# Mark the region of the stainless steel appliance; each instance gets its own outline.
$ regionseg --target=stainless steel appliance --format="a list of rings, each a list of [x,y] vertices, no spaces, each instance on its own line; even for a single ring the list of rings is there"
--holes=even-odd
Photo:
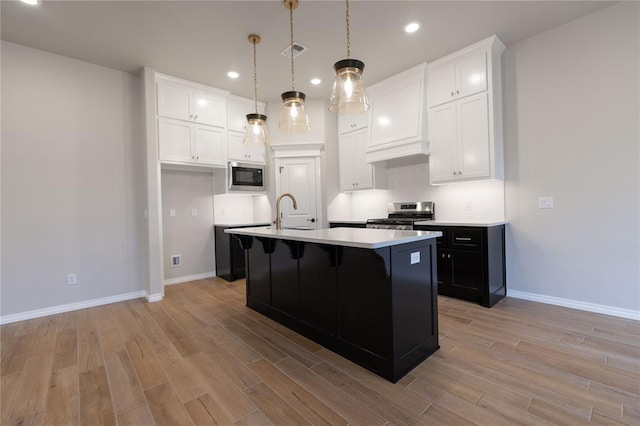
[[[263,165],[243,163],[230,162],[228,168],[228,189],[231,191],[265,191],[265,169]]]
[[[379,219],[367,219],[366,228],[381,229],[408,230],[413,230],[413,224],[416,222],[435,219],[435,205],[433,201],[421,201],[417,202],[398,202],[388,203],[388,217]]]

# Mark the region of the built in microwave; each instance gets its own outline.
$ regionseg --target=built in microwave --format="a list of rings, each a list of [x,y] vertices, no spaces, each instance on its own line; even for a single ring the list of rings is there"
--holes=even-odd
[[[230,191],[265,191],[265,169],[263,165],[230,162],[228,169],[229,174],[228,187]]]

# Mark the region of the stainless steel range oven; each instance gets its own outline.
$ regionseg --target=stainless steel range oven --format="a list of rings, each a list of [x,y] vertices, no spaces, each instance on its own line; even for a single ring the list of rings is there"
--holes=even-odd
[[[366,228],[379,229],[413,230],[413,224],[416,222],[435,219],[435,205],[433,201],[420,201],[418,202],[394,202],[388,204],[388,217],[379,219],[367,219]]]

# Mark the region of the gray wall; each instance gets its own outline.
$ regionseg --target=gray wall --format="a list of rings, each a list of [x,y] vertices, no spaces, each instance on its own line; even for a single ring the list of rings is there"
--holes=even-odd
[[[508,47],[503,57],[505,105],[506,209],[509,226],[507,255],[509,288],[513,290],[633,310],[640,311],[640,229],[639,126],[640,110],[639,3],[626,1]],[[555,207],[551,210],[538,209],[538,196],[554,196]]]
[[[2,163],[1,167],[2,231],[1,316],[144,290],[144,172],[142,168],[144,143],[141,139],[141,130],[139,78],[129,74],[2,41],[1,95],[2,109]],[[68,273],[77,273],[78,285],[67,286]]]
[[[163,257],[164,277],[165,281],[180,278],[206,274],[213,276],[215,270],[213,228],[214,221],[213,202],[213,175],[209,173],[190,171],[163,170],[161,175],[162,187],[163,249],[164,253]],[[170,259],[172,255],[181,255],[181,266],[172,268]],[[170,217],[170,208],[175,210],[175,217]],[[197,216],[192,216],[192,209],[196,209]]]

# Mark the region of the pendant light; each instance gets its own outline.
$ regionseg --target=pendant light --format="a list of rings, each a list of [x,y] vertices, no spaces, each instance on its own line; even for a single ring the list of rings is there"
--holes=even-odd
[[[359,60],[350,58],[350,38],[349,15],[349,0],[346,0],[346,29],[347,51],[347,59],[340,60],[334,64],[335,78],[330,102],[329,111],[341,114],[355,114],[364,112],[369,109],[368,101],[362,76],[364,68],[364,63]]]
[[[261,40],[259,36],[252,33],[247,39],[253,44],[253,49],[254,93],[254,99],[255,113],[246,114],[247,122],[247,130],[242,143],[249,145],[266,145],[268,140],[267,133],[267,125],[266,127],[267,116],[258,113],[257,88],[257,71],[256,50],[256,46]]]
[[[292,90],[282,93],[283,106],[281,111],[279,127],[281,131],[289,133],[304,133],[310,130],[308,117],[305,110],[304,103],[306,95],[303,93],[295,90],[294,58],[293,23],[293,10],[297,8],[298,4],[298,0],[284,0],[284,6],[289,10],[290,20],[290,42],[291,64],[291,82]]]

